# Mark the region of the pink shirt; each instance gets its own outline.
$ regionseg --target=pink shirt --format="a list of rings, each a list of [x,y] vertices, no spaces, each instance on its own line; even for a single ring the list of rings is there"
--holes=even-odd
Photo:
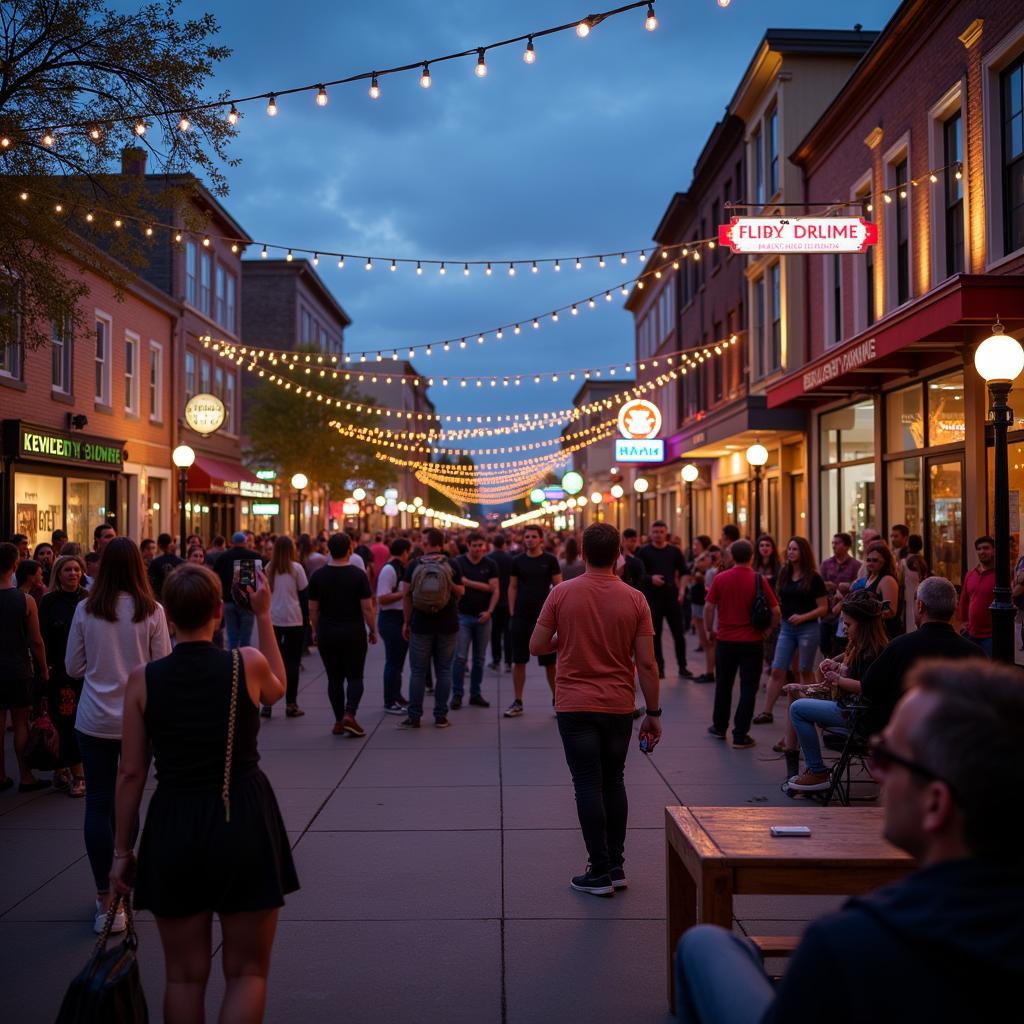
[[[390,551],[388,546],[382,543],[375,543],[369,548],[373,557],[373,561],[375,572],[378,575],[390,558]]]

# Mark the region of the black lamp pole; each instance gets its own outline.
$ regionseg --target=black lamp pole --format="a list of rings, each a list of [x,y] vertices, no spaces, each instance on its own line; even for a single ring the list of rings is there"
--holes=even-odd
[[[1012,385],[1011,381],[989,381],[988,385],[991,401],[994,441],[994,493],[995,585],[990,609],[992,618],[993,660],[1009,664],[1014,664],[1014,629],[1015,609],[1011,600],[1008,457],[1008,431],[1013,415],[1007,401]]]
[[[761,535],[761,485],[763,469],[761,465],[754,465],[754,511],[752,539],[756,545],[757,538]]]
[[[185,550],[185,543],[187,531],[186,506],[186,494],[188,474],[188,467],[179,467],[180,526],[179,542],[180,548],[179,553],[180,557],[184,558]]]
[[[690,555],[692,558],[694,542],[693,517],[693,485],[692,481],[685,481],[686,491],[687,519],[687,526]]]
[[[295,532],[296,540],[301,534],[301,516],[302,494],[303,493],[301,489],[296,489],[295,522]]]

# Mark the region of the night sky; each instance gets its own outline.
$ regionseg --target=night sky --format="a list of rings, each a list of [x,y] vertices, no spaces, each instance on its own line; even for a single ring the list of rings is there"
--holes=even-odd
[[[333,88],[322,110],[309,93],[280,99],[278,117],[267,117],[263,103],[248,104],[232,151],[243,163],[228,172],[231,190],[225,205],[253,237],[297,246],[402,257],[489,259],[616,253],[606,267],[507,275],[507,266],[464,278],[459,264],[444,276],[378,266],[369,273],[351,259],[343,271],[322,259],[319,272],[354,321],[345,341],[349,350],[419,344],[534,316],[603,290],[641,270],[635,259],[622,268],[617,252],[646,245],[673,192],[686,188],[697,157],[767,27],[882,28],[897,0],[827,3],[816,0],[736,0],[724,11],[712,0],[659,0],[657,32],[645,32],[643,9],[607,20],[583,40],[571,32],[537,41],[535,64],[524,64],[521,44],[490,52],[486,79],[474,76],[474,57],[436,66],[430,90],[421,89],[415,71],[381,80],[381,98],[371,101],[365,82]],[[212,9],[221,24],[221,41],[235,49],[210,86],[241,96],[429,58],[566,22],[614,5],[588,0],[392,0],[272,3],[265,0],[187,0],[184,15]],[[415,359],[424,373],[523,373],[627,361],[633,354],[632,320],[617,292],[613,302],[505,340]],[[565,380],[496,392],[434,388],[431,394],[441,412],[510,412],[565,407],[578,386]]]

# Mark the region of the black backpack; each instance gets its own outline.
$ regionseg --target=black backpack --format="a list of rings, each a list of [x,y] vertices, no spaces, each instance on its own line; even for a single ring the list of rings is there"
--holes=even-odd
[[[756,580],[754,597],[750,609],[750,619],[751,625],[754,629],[762,632],[768,630],[772,624],[772,608],[764,594],[762,577],[760,573],[755,573]]]

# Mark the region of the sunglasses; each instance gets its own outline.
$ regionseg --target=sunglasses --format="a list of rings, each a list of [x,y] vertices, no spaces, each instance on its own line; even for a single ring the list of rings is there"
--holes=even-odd
[[[884,742],[880,736],[874,736],[868,742],[868,764],[870,769],[876,769],[883,774],[891,770],[893,766],[898,766],[927,780],[942,782],[949,789],[955,801],[957,796],[953,785],[944,777],[921,763],[902,756],[891,750]]]

